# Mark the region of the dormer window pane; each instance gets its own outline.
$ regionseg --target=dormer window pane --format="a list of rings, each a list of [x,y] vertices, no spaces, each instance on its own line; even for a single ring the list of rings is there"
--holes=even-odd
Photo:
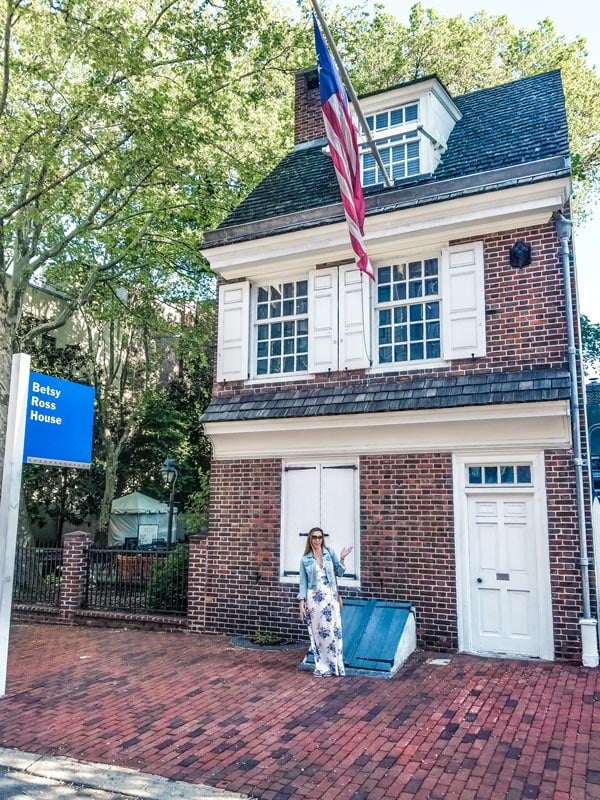
[[[405,114],[405,122],[415,121],[418,120],[418,104],[414,104],[409,106],[406,106],[404,110]]]
[[[419,103],[414,103],[408,106],[403,106],[368,116],[366,120],[370,131],[374,133],[375,142],[383,163],[391,180],[396,180],[420,174],[420,139],[417,131],[397,132],[392,136],[385,137],[385,132],[401,129],[403,125],[419,121]],[[384,183],[383,175],[373,156],[369,146],[363,144],[361,148],[362,174],[362,186],[373,186]]]

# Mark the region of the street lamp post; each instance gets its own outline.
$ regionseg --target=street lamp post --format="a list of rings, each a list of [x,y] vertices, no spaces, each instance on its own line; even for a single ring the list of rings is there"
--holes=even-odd
[[[166,486],[170,489],[168,517],[167,544],[167,549],[170,549],[172,542],[173,514],[174,506],[175,483],[177,479],[178,473],[171,458],[166,458],[161,469],[161,474]]]

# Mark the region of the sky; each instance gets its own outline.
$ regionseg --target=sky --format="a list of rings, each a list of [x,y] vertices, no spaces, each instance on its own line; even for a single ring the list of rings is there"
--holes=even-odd
[[[468,18],[476,12],[484,9],[491,14],[506,14],[512,24],[518,28],[533,29],[540,20],[547,18],[552,20],[559,35],[570,41],[579,36],[586,37],[589,63],[600,73],[600,3],[593,3],[589,0],[493,0],[420,0],[425,7],[434,9],[446,17],[459,15]],[[585,314],[592,322],[600,323],[600,257],[597,252],[600,241],[600,198],[591,219],[576,228],[574,234],[577,263],[579,304],[581,313]],[[389,12],[406,24],[413,1],[403,2],[399,0],[378,0]]]

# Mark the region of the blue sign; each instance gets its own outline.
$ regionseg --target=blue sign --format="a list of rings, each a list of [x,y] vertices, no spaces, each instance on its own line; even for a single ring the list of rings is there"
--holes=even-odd
[[[32,372],[30,377],[26,420],[23,462],[49,465],[82,468],[90,468],[91,460],[95,391],[93,387]]]

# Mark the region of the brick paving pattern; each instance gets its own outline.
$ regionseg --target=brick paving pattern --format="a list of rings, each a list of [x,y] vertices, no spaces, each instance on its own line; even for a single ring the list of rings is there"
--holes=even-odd
[[[318,679],[296,669],[303,652],[235,648],[226,637],[17,624],[11,631],[8,696],[0,702],[0,746],[126,766],[174,779],[207,784],[266,800],[305,798],[324,800],[469,800],[537,798],[560,800],[600,800],[600,672],[571,665],[486,659],[452,654],[446,667],[429,663],[434,654],[419,652],[390,680],[372,678]]]

